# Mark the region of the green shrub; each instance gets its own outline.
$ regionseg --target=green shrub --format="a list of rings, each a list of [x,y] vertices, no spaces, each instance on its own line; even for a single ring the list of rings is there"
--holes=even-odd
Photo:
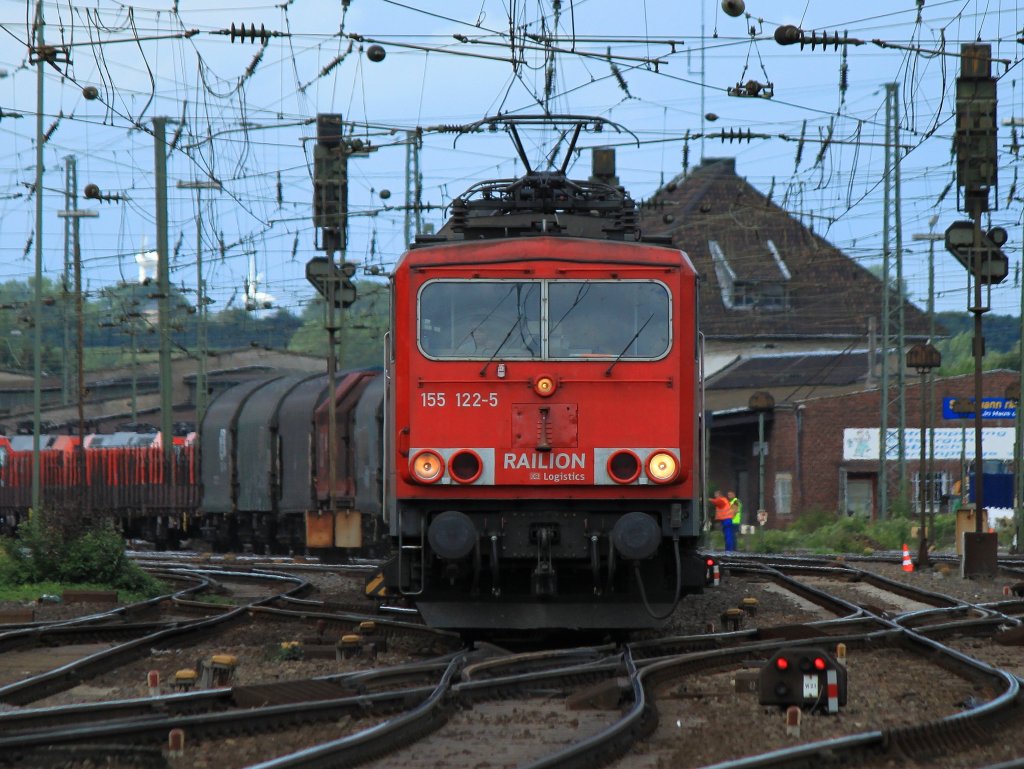
[[[823,528],[830,526],[836,522],[837,518],[835,512],[817,511],[809,511],[796,518],[786,529],[797,534],[811,534]]]
[[[4,538],[3,545],[6,557],[0,577],[6,584],[21,584],[58,579],[62,560],[63,540],[62,533],[47,522],[47,516],[36,514],[20,525],[15,538]]]
[[[861,516],[839,516],[834,512],[812,511],[800,516],[785,528],[768,528],[755,527],[754,533],[737,535],[737,546],[740,551],[770,553],[796,552],[861,554],[879,550],[900,550],[904,543],[916,548],[917,536],[911,536],[911,528],[918,526],[918,517],[900,515],[880,520],[871,521]],[[927,520],[929,544],[940,550],[953,550],[955,546],[955,516],[947,514],[929,516]],[[723,537],[719,528],[714,528],[705,535],[703,546],[721,551],[724,547]],[[1000,543],[1007,546],[1012,538],[1012,530],[1000,531]]]
[[[16,537],[3,539],[4,557],[0,562],[0,582],[10,585],[22,585],[46,582],[75,583],[92,583],[146,595],[157,595],[164,591],[163,585],[126,557],[124,541],[111,520],[104,520],[87,528],[69,526],[60,516],[40,512],[33,515],[19,527]]]

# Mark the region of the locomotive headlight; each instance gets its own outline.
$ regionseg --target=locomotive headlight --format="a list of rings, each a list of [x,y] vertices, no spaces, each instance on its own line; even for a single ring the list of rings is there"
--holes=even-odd
[[[414,478],[419,481],[425,483],[434,483],[442,477],[444,470],[444,462],[440,455],[433,451],[427,450],[416,452],[411,461],[411,467]]]
[[[533,388],[537,394],[543,397],[548,397],[552,395],[558,387],[554,377],[545,375],[539,377],[534,381]]]
[[[667,483],[673,481],[677,477],[679,469],[678,462],[674,456],[668,451],[657,451],[649,456],[647,463],[647,474],[652,481],[656,483]]]

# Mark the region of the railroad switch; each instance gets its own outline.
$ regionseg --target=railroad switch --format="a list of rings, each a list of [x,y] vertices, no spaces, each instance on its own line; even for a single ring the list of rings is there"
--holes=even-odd
[[[362,639],[360,635],[353,633],[342,636],[337,645],[337,659],[347,659],[359,656],[362,652]]]
[[[1024,627],[1019,626],[1015,627],[1009,627],[1003,628],[1001,625],[1001,629],[993,637],[993,641],[999,645],[1010,646],[1024,646]]]
[[[226,654],[217,654],[206,660],[201,661],[200,665],[202,672],[200,679],[200,687],[205,688],[224,687],[229,685],[238,662],[237,656]]]
[[[584,710],[593,709],[610,711],[619,709],[621,701],[632,691],[628,679],[621,677],[602,681],[572,693],[566,699],[565,703],[568,710]]]
[[[847,671],[832,655],[817,647],[793,647],[780,650],[763,666],[759,679],[759,702],[763,705],[797,706],[819,712],[837,713],[841,704],[845,706],[847,699]]]
[[[373,654],[387,651],[387,638],[380,630],[375,622],[371,621],[364,621],[360,623],[359,631],[363,644],[368,648],[373,645]]]
[[[197,682],[198,678],[198,673],[193,669],[187,668],[176,671],[172,685],[176,691],[186,692],[191,690]]]
[[[726,610],[722,613],[721,618],[723,628],[734,631],[738,631],[742,625],[744,614],[744,609],[735,607]]]

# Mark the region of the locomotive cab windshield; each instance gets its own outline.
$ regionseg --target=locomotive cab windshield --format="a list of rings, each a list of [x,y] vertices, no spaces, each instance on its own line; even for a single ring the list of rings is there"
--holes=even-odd
[[[663,283],[651,280],[436,280],[425,283],[420,292],[418,306],[418,341],[421,352],[431,359],[493,359],[576,360],[582,359],[655,360],[665,356],[671,347],[671,293]]]

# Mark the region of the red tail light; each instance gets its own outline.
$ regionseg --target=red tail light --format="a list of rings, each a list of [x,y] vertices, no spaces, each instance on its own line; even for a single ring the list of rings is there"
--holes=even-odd
[[[614,481],[621,484],[631,483],[639,477],[641,470],[641,463],[639,458],[633,451],[621,450],[612,454],[607,461],[607,472]]]
[[[453,479],[460,483],[467,484],[472,483],[478,479],[482,472],[482,461],[477,453],[470,450],[459,450],[449,460],[448,467],[449,473]]]

